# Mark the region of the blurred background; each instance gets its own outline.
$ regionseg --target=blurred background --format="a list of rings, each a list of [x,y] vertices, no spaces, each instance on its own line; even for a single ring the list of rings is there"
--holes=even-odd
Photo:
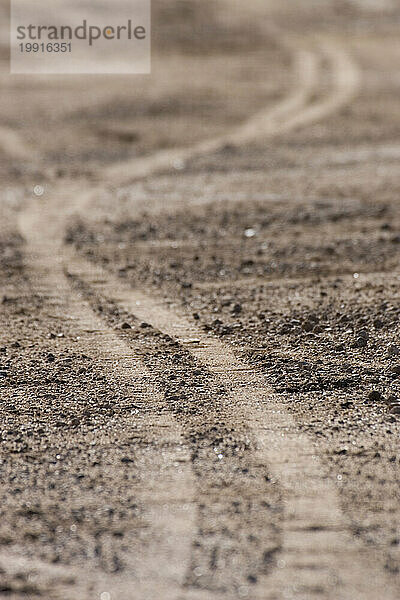
[[[44,178],[88,173],[107,164],[175,145],[185,145],[233,129],[254,113],[278,101],[290,87],[296,85],[293,58],[286,44],[286,36],[295,35],[311,44],[317,35],[332,36],[347,47],[355,50],[366,67],[366,83],[386,106],[381,113],[386,113],[390,98],[383,86],[396,84],[399,8],[392,0],[309,0],[299,3],[287,0],[282,2],[254,0],[245,6],[238,1],[152,0],[152,72],[151,76],[122,77],[118,76],[47,76],[37,77],[8,75],[8,2],[2,2],[1,35],[1,127],[11,135],[15,131],[29,150],[29,158],[23,166],[13,165],[23,178],[39,168]],[[380,104],[374,103],[373,112],[380,112]]]

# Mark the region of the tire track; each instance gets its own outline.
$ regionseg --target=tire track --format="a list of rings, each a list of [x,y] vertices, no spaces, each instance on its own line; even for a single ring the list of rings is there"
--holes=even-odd
[[[114,183],[120,185],[164,170],[173,168],[175,164],[183,164],[198,157],[217,152],[230,145],[242,145],[253,141],[258,138],[266,138],[279,133],[283,123],[290,120],[295,114],[301,114],[314,91],[318,83],[318,75],[319,55],[314,52],[299,47],[292,43],[286,42],[288,49],[292,55],[295,88],[273,108],[269,108],[251,117],[243,124],[233,131],[218,137],[200,142],[190,147],[163,150],[149,156],[116,164],[104,170],[101,178],[109,183]],[[278,37],[281,42],[285,39],[282,33],[278,36],[275,31],[274,37]]]
[[[55,598],[64,590],[71,594],[71,580],[75,580],[74,595],[83,599],[97,597],[104,591],[121,600],[130,600],[133,576],[136,590],[144,600],[160,597],[175,600],[184,583],[191,540],[195,527],[196,512],[192,498],[194,486],[189,454],[179,424],[166,413],[164,398],[154,387],[151,373],[145,368],[138,355],[129,345],[102,322],[68,283],[62,272],[62,264],[56,259],[49,264],[49,252],[52,248],[39,242],[40,234],[37,228],[38,244],[32,247],[26,257],[26,268],[32,279],[33,292],[44,299],[51,309],[53,318],[73,321],[79,334],[79,349],[88,355],[92,355],[105,371],[123,385],[128,382],[135,400],[144,410],[137,415],[126,415],[118,439],[113,440],[113,432],[98,435],[96,439],[97,446],[102,446],[110,461],[119,453],[119,443],[125,440],[127,446],[131,445],[130,436],[137,436],[138,424],[146,434],[142,444],[135,444],[135,461],[140,467],[140,482],[133,485],[132,492],[140,509],[145,535],[138,536],[134,526],[125,533],[124,543],[131,549],[124,553],[124,569],[114,575],[98,569],[93,573],[78,567],[65,567],[55,568],[42,561],[29,561],[21,555],[4,552],[0,554],[0,563],[5,574],[12,575],[14,565],[24,565],[36,573],[36,587],[47,593],[50,589]],[[88,507],[94,503],[90,493],[87,499]],[[121,429],[117,423],[113,423],[115,430]]]
[[[347,53],[334,40],[320,39],[318,42],[322,51],[329,63],[333,81],[333,90],[331,94],[306,108],[302,112],[287,119],[282,123],[280,128],[277,133],[283,133],[312,124],[328,117],[338,111],[345,106],[356,96],[361,85],[361,75],[358,68]]]
[[[254,436],[258,443],[259,465],[269,465],[270,474],[283,486],[285,493],[285,512],[282,547],[277,558],[278,567],[268,579],[268,596],[263,585],[252,589],[252,599],[290,597],[307,600],[311,595],[315,597],[349,600],[383,598],[390,600],[397,598],[397,591],[392,588],[390,580],[376,564],[375,559],[349,533],[349,524],[341,511],[334,482],[327,480],[315,447],[307,437],[300,433],[294,420],[260,375],[245,363],[237,359],[231,349],[217,339],[203,333],[182,314],[164,307],[163,302],[130,287],[93,264],[84,264],[83,260],[73,255],[68,260],[68,273],[86,284],[95,296],[111,299],[124,311],[170,337],[222,382],[229,394],[235,415],[235,422],[247,424],[250,436]]]
[[[191,449],[193,471],[197,481],[196,494],[198,509],[198,528],[193,540],[190,565],[187,571],[185,587],[189,593],[200,592],[221,594],[224,598],[228,594],[255,593],[255,583],[261,590],[267,583],[267,577],[274,565],[274,558],[280,547],[281,496],[279,488],[268,475],[267,466],[257,455],[256,442],[236,404],[232,403],[229,391],[220,378],[194,359],[190,351],[174,342],[170,337],[144,323],[140,323],[133,319],[131,314],[121,311],[116,304],[95,293],[77,274],[68,276],[98,315],[112,328],[126,319],[131,328],[127,335],[131,344],[151,372],[160,389],[165,390],[165,398],[170,411],[182,427],[186,441]]]
[[[372,598],[371,586],[362,584],[369,563],[360,564],[360,552],[346,532],[347,526],[340,511],[334,487],[324,480],[321,464],[317,460],[310,465],[310,456],[314,451],[308,440],[299,436],[294,423],[277,401],[273,400],[271,391],[247,365],[238,361],[228,347],[201,333],[182,316],[164,308],[156,300],[141,292],[130,290],[103,272],[87,266],[80,258],[64,256],[70,273],[84,279],[97,293],[101,290],[125,310],[171,337],[226,387],[234,409],[235,419],[228,413],[234,423],[242,423],[259,442],[259,467],[264,470],[266,462],[286,489],[287,499],[284,531],[285,537],[279,559],[284,568],[269,576],[268,589],[255,581],[251,591],[253,599],[282,597],[283,581],[290,581],[290,593],[295,597],[308,599],[318,578],[320,596],[337,598],[337,581],[343,580],[342,598]],[[231,134],[197,144],[193,147],[159,152],[152,156],[111,167],[102,173],[103,181],[120,185],[169,168],[174,161],[184,161],[219,150],[229,143],[245,144],[259,137],[268,138],[325,117],[349,100],[357,89],[356,71],[349,68],[345,79],[334,70],[344,65],[335,49],[332,55],[334,89],[329,100],[323,99],[313,105],[308,104],[317,82],[318,55],[299,48],[296,61],[300,77],[299,87],[274,110],[257,115]],[[27,242],[27,253],[33,257],[31,268],[39,263],[47,273],[44,277],[61,297],[70,295],[59,263],[62,257],[61,241],[68,216],[76,210],[83,215],[89,203],[101,189],[71,185],[68,189],[56,190],[53,198],[32,207],[20,215],[20,225]],[[76,305],[76,317],[82,325],[88,320],[95,319],[92,328],[104,331],[99,340],[98,352],[105,357],[113,346],[117,358],[127,352],[107,336],[106,330],[86,307]],[[180,557],[173,554],[167,564],[182,565],[185,545],[192,536],[191,525],[181,516],[184,536],[175,545]],[[210,595],[202,589],[196,591],[191,577],[195,568],[196,560],[190,568],[187,582],[190,588],[181,597],[189,599],[213,597],[221,592],[218,586]],[[204,494],[205,510],[199,521],[212,518],[211,511],[216,506],[218,494]],[[212,463],[210,456],[204,454],[198,475],[200,479]],[[160,556],[154,546],[154,556],[150,556],[148,570],[153,574]],[[167,585],[161,596],[173,598],[177,589]],[[41,226],[44,216],[49,225],[41,242]],[[382,586],[383,576],[377,571],[375,593]],[[298,489],[298,474],[308,483],[307,489]],[[353,578],[349,565],[352,559],[359,565]],[[186,472],[182,486],[186,491],[191,476]],[[168,532],[168,522],[176,523],[170,515],[166,515],[164,526]],[[210,555],[210,548],[200,551],[201,560]],[[168,575],[166,567],[158,581],[168,581]],[[305,559],[305,565],[297,563],[299,555]],[[282,443],[282,427],[288,442]],[[222,575],[222,594],[227,575]],[[207,580],[204,585],[206,589],[213,583]],[[258,473],[255,481],[261,481]],[[172,422],[170,428],[177,428]]]
[[[305,126],[310,125],[328,117],[341,109],[355,97],[361,85],[361,74],[356,64],[342,47],[334,41],[321,38],[316,40],[318,52],[304,49],[300,42],[289,38],[285,43],[293,56],[295,89],[275,107],[261,112],[249,118],[247,122],[225,135],[201,142],[189,148],[168,149],[143,158],[130,160],[110,167],[103,172],[104,179],[107,183],[120,185],[140,179],[164,170],[173,168],[174,164],[184,164],[198,157],[218,152],[230,145],[239,146],[254,142],[264,141]],[[310,104],[313,94],[320,94],[318,74],[321,57],[325,57],[328,62],[332,81],[332,88],[327,97],[323,96],[318,100]],[[280,40],[285,39],[283,33],[274,31],[274,37]]]
[[[115,339],[115,335],[109,332],[85,305],[80,303],[69,288],[61,269],[61,243],[65,221],[76,208],[75,202],[70,202],[71,195],[78,205],[82,202],[82,190],[78,184],[74,193],[72,186],[66,190],[55,192],[56,202],[50,205],[41,201],[20,214],[20,227],[27,243],[26,255],[30,257],[27,268],[38,274],[38,280],[46,293],[56,290],[56,297],[65,301],[69,311],[75,316],[80,328],[101,332],[96,341],[96,351],[102,361],[117,360],[119,356],[128,356],[130,361],[135,360],[131,350],[127,355],[127,348]],[[163,578],[169,583],[168,570],[181,567],[189,553],[185,551],[185,544],[190,543],[193,537],[190,512],[175,518],[167,509],[164,520],[157,518],[158,510],[153,509],[153,520],[165,534],[161,539],[161,549],[171,545],[165,542],[170,538],[176,540],[175,530],[180,526],[182,537],[175,545],[175,551],[170,553],[170,561],[166,560],[167,552],[162,553],[155,542],[151,544],[147,562],[141,565],[139,572],[143,573],[153,571],[154,581],[151,585],[163,585]],[[272,111],[271,122],[281,116],[298,108],[304,103],[313,89],[316,61],[313,55],[300,51],[296,61],[302,78],[300,89],[283,102],[282,106]],[[183,157],[181,151],[172,152],[168,151],[139,162],[136,166],[137,176],[152,172],[170,165],[172,160]],[[218,148],[226,142],[222,138],[198,145],[191,153],[208,152]],[[203,511],[206,522],[212,512],[212,505],[217,496],[213,494],[203,496],[205,509]],[[186,496],[190,496],[190,473],[186,469],[180,487],[185,489]],[[165,582],[162,597],[171,597],[177,592],[174,587]],[[46,233],[43,240],[42,222],[48,208]],[[154,570],[157,563],[164,564],[168,565],[163,571],[156,574]],[[124,583],[115,583],[120,595],[124,597]],[[169,506],[173,505],[174,485],[171,484]],[[193,564],[191,570],[184,567],[190,580],[196,568]],[[167,427],[173,432],[177,432],[177,425],[172,421]],[[94,191],[89,189],[86,193],[86,202],[92,198]],[[153,471],[161,467],[155,457]],[[213,550],[207,549],[199,554],[206,556]],[[204,592],[197,590],[195,596],[200,598]],[[92,339],[80,344],[94,344]],[[173,464],[173,454],[169,458],[169,464]],[[185,161],[189,152],[184,149]],[[153,539],[157,541],[160,537],[154,534]],[[250,135],[248,131],[238,136]],[[209,457],[203,457],[203,462],[209,460]],[[147,596],[143,588],[142,598]],[[113,174],[106,172],[107,179]],[[211,576],[204,575],[209,581]],[[151,396],[151,389],[146,393]],[[143,581],[137,584],[143,586]],[[249,129],[253,131],[253,124]]]

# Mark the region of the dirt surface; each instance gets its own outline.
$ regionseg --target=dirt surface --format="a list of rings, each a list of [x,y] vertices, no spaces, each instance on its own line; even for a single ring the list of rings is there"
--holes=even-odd
[[[186,600],[311,600],[394,600],[400,596],[399,436],[400,432],[399,164],[400,10],[391,0],[255,1],[248,7],[231,0],[192,2],[153,0],[153,74],[147,77],[35,78],[7,75],[6,40],[3,34],[0,109],[0,173],[2,188],[0,231],[0,390],[2,422],[0,452],[0,597],[13,599]]]

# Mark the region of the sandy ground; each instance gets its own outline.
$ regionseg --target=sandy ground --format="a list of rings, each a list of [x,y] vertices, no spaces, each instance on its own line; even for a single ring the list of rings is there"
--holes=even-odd
[[[0,489],[0,597],[13,599],[186,600],[310,600],[395,600],[400,594],[399,414],[400,402],[399,252],[400,10],[391,0],[255,1],[248,7],[232,0],[190,2],[154,0],[153,74],[145,77],[35,78],[7,75],[7,45],[3,33],[0,108],[0,173],[2,192],[0,211],[0,396],[1,400]]]

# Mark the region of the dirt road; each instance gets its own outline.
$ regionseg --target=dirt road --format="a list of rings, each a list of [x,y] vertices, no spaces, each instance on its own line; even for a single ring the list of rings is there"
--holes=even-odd
[[[229,0],[183,3],[154,1],[153,76],[133,78],[30,78],[2,73],[0,140],[2,189],[0,240],[2,285],[0,359],[2,409],[0,543],[0,598],[129,600],[298,599],[395,599],[400,595],[399,409],[400,344],[398,274],[400,220],[398,211],[400,12],[395,3],[350,1],[254,2],[247,8]]]

